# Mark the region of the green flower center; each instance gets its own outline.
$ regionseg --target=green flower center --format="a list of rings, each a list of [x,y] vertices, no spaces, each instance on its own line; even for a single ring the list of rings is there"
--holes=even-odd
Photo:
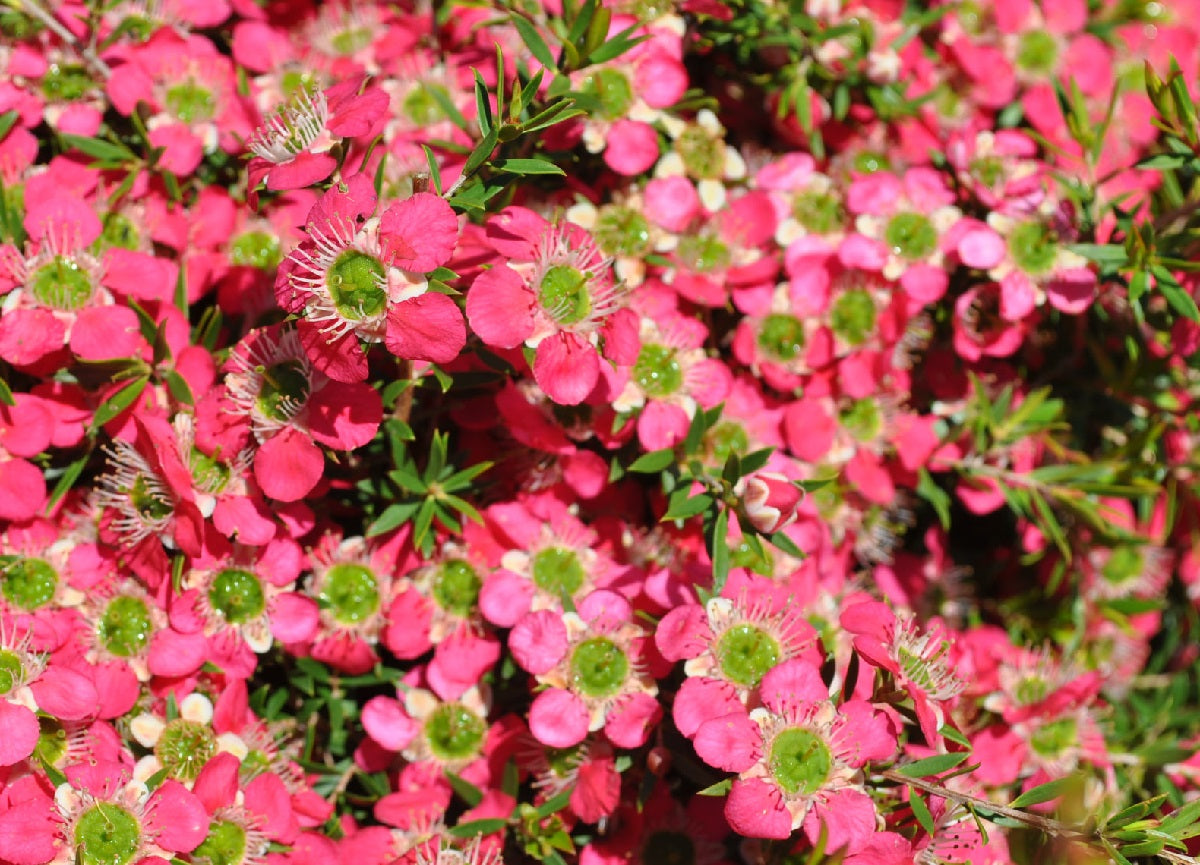
[[[316,79],[312,73],[306,70],[293,68],[283,73],[280,80],[280,88],[283,95],[290,99],[304,90],[311,92],[320,89]]]
[[[148,645],[152,627],[151,617],[146,603],[139,598],[127,596],[118,596],[108,604],[97,626],[97,635],[100,642],[109,653],[121,657],[129,657],[138,653]]]
[[[104,216],[100,245],[105,248],[118,248],[133,250],[137,248],[140,237],[139,231],[131,219],[116,211],[111,211]]]
[[[707,130],[697,124],[686,128],[675,141],[675,148],[679,154],[689,175],[696,179],[711,179],[718,180],[723,177],[725,164],[725,146],[723,140],[710,134]]]
[[[31,295],[43,306],[63,311],[77,311],[88,305],[94,295],[94,286],[91,278],[85,270],[74,260],[57,255],[53,260],[38,268],[31,277],[28,286]]]
[[[434,581],[432,591],[435,601],[445,610],[459,617],[466,617],[472,613],[479,595],[482,581],[475,569],[464,560],[452,560],[445,563],[439,568]]]
[[[720,465],[724,465],[731,453],[746,454],[750,447],[750,440],[745,428],[742,424],[734,421],[723,420],[710,430],[707,437],[709,450],[713,462]]]
[[[351,563],[342,563],[331,566],[326,573],[318,600],[331,611],[336,622],[343,624],[357,624],[373,614],[379,609],[381,603],[377,578],[371,570],[363,565]]]
[[[586,572],[578,554],[574,550],[558,547],[548,547],[535,553],[531,562],[531,572],[533,581],[538,588],[558,598],[575,596],[586,580]]]
[[[13,651],[6,649],[0,649],[0,696],[5,695],[12,691],[23,678],[24,668],[20,657]]]
[[[794,316],[782,313],[772,313],[765,318],[761,324],[757,340],[759,348],[773,360],[788,361],[795,359],[802,351],[806,342],[803,323]]]
[[[970,164],[970,172],[980,183],[989,188],[994,188],[1005,177],[1005,164],[1000,157],[992,155],[974,159]]]
[[[609,255],[622,256],[642,256],[650,251],[651,232],[649,223],[643,215],[634,208],[622,206],[609,206],[602,209],[597,220],[593,235],[600,249]]]
[[[1130,546],[1124,546],[1113,549],[1101,570],[1102,575],[1105,581],[1112,585],[1117,586],[1138,578],[1143,574],[1145,566],[1144,558],[1137,548]]]
[[[852,289],[839,295],[834,302],[830,311],[830,326],[836,336],[848,344],[856,346],[865,342],[874,332],[877,318],[875,302],[870,293],[864,289]]]
[[[1035,704],[1045,699],[1049,692],[1049,684],[1047,680],[1038,676],[1028,676],[1019,681],[1014,690],[1015,701],[1020,705],[1027,706]]]
[[[753,687],[778,663],[781,654],[778,642],[763,629],[751,624],[741,624],[729,629],[718,641],[714,653],[719,661],[722,672],[730,680],[742,686]]]
[[[1058,44],[1052,35],[1044,31],[1032,30],[1021,35],[1018,45],[1015,61],[1020,70],[1036,74],[1048,74],[1053,72],[1057,62],[1059,51]]]
[[[703,235],[685,235],[679,239],[676,251],[679,260],[690,270],[702,273],[712,272],[727,267],[731,260],[731,254],[727,246],[717,237],[713,235],[701,234]]]
[[[83,65],[56,65],[51,66],[42,79],[41,84],[43,92],[48,101],[68,102],[83,99],[95,86],[92,78]]]
[[[602,69],[589,76],[581,89],[583,93],[593,96],[599,103],[599,114],[603,119],[612,120],[624,117],[632,105],[634,98],[633,88],[626,74],[614,69]]]
[[[225,569],[218,573],[214,579],[208,594],[210,605],[228,622],[238,624],[253,620],[265,610],[265,597],[261,582],[257,576],[249,571],[238,569]]]
[[[258,409],[265,417],[279,421],[286,421],[293,417],[306,402],[311,392],[311,384],[303,363],[298,360],[287,360],[273,366],[268,370],[262,371],[262,383],[256,403]]]
[[[39,714],[38,719],[40,731],[37,745],[35,751],[35,756],[45,765],[56,765],[66,755],[68,748],[68,738],[64,727],[56,718],[43,714]]]
[[[854,172],[868,174],[888,169],[892,166],[886,154],[874,151],[865,150],[855,155],[852,163]]]
[[[771,743],[768,761],[768,767],[777,784],[788,794],[810,795],[821,789],[828,779],[833,765],[833,759],[830,749],[822,739],[812,731],[801,728],[791,728],[779,733]]]
[[[470,758],[477,754],[483,742],[486,731],[486,723],[474,713],[458,702],[440,705],[428,718],[424,727],[424,733],[430,749],[437,758],[444,761],[457,761]]]
[[[695,845],[689,836],[681,832],[659,831],[650,835],[643,846],[640,858],[641,865],[695,865],[696,861]]]
[[[591,298],[588,291],[589,275],[584,273],[573,267],[561,264],[551,266],[542,277],[538,291],[538,299],[544,311],[557,323],[567,325],[577,323],[586,317],[592,310]]]
[[[58,582],[58,574],[48,562],[38,558],[6,557],[7,561],[0,565],[0,592],[9,603],[21,610],[33,611],[50,602],[54,595]]]
[[[899,647],[896,652],[897,661],[905,678],[922,690],[928,693],[935,693],[941,689],[938,673],[934,668],[932,664],[920,655],[914,653],[903,647]]]
[[[404,113],[414,124],[427,126],[444,120],[447,116],[437,96],[443,96],[447,102],[451,99],[446,89],[440,85],[431,83],[417,83],[404,98],[402,104],[402,109]],[[437,88],[437,95],[433,92]]]
[[[351,26],[346,27],[334,35],[330,41],[330,45],[335,53],[341,56],[349,56],[361,51],[371,45],[373,41],[373,34],[371,28],[364,26]]]
[[[659,344],[649,343],[641,347],[632,371],[632,377],[645,394],[653,398],[660,398],[668,396],[680,390],[684,382],[683,372],[677,358],[677,352],[674,348]]]
[[[157,484],[153,483],[143,474],[139,474],[134,480],[128,489],[129,500],[139,514],[149,523],[156,523],[167,518],[173,513],[174,505]]]
[[[213,92],[193,81],[188,81],[169,88],[165,95],[165,106],[168,112],[180,121],[187,124],[211,120],[216,112],[216,104]]]
[[[883,420],[879,408],[873,399],[865,398],[856,401],[840,413],[839,420],[841,426],[856,440],[860,442],[865,442],[873,440],[882,432]]]
[[[189,462],[189,469],[198,490],[214,494],[219,493],[227,486],[231,476],[231,469],[227,464],[193,447]]]
[[[141,845],[141,828],[137,819],[130,811],[111,803],[101,802],[96,804],[80,816],[75,827],[74,838],[76,850],[75,859],[79,865],[126,865],[133,860]]]
[[[282,258],[280,240],[274,235],[264,231],[243,232],[231,245],[229,253],[231,262],[236,265],[252,267],[263,270],[271,270],[279,264]]]
[[[329,269],[326,279],[331,298],[339,315],[348,320],[358,321],[378,315],[387,306],[386,268],[379,259],[356,250],[347,250],[339,255]]]
[[[157,757],[170,776],[185,781],[195,780],[203,767],[217,752],[218,745],[215,734],[208,725],[180,718],[168,723],[162,732],[154,750]]]
[[[585,696],[602,699],[615,695],[625,682],[630,670],[629,661],[624,652],[613,640],[607,637],[593,637],[580,643],[572,652],[570,663],[573,686]]]
[[[913,212],[903,212],[895,215],[889,220],[885,229],[885,242],[889,249],[895,254],[907,260],[912,261],[924,259],[934,252],[937,246],[937,232],[930,220],[924,215]]]
[[[243,781],[248,781],[259,775],[271,770],[271,756],[259,749],[252,749],[242,759],[239,775]]]
[[[1072,718],[1063,718],[1046,724],[1037,729],[1030,737],[1030,744],[1033,750],[1040,755],[1047,757],[1054,757],[1061,754],[1077,742],[1078,729],[1076,720]]]
[[[240,865],[246,854],[246,833],[244,828],[235,822],[224,820],[219,820],[212,823],[208,836],[189,856],[191,861],[211,865]]]
[[[843,227],[845,223],[845,212],[838,196],[830,192],[807,191],[795,198],[792,205],[792,216],[808,233],[820,235],[829,234]]]
[[[1024,273],[1036,275],[1046,273],[1052,269],[1058,257],[1059,247],[1056,234],[1047,226],[1038,221],[1021,223],[1011,233],[1007,241],[1007,248],[1012,259]]]

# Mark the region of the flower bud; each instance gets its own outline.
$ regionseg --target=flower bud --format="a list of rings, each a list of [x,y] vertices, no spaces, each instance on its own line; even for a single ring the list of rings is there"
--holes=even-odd
[[[794,522],[797,517],[797,508],[802,497],[802,490],[782,474],[771,472],[760,472],[741,479],[735,491],[741,496],[743,513],[756,530],[765,534],[773,534]]]

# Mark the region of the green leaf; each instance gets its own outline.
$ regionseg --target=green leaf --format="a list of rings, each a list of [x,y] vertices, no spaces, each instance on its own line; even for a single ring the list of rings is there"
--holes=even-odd
[[[486,818],[458,824],[449,830],[449,834],[458,838],[473,838],[477,836],[492,834],[504,830],[507,825],[507,820],[502,818]]]
[[[60,476],[53,490],[48,499],[45,513],[49,514],[61,499],[73,486],[81,474],[89,459],[90,455],[85,453],[66,467]]]
[[[631,33],[639,27],[644,26],[640,23],[619,33],[605,43],[589,53],[585,59],[587,64],[600,64],[608,62],[620,56],[650,38],[648,34],[639,36],[635,38],[629,38]]]
[[[928,807],[922,798],[915,789],[910,787],[910,796],[909,801],[913,814],[924,830],[931,836],[935,834],[935,824],[931,813]]]
[[[1068,245],[1070,250],[1098,264],[1119,267],[1128,263],[1128,254],[1123,246],[1108,244],[1085,244],[1081,243]]]
[[[758,471],[766,465],[774,451],[774,447],[766,447],[748,454],[740,458],[740,469],[743,475],[748,475]]]
[[[6,112],[0,115],[0,140],[4,139],[7,134],[14,126],[19,116],[19,112],[14,109]]]
[[[672,493],[666,514],[662,517],[662,521],[673,520],[685,520],[707,511],[714,503],[713,497],[706,494],[691,496],[689,488],[681,488]]]
[[[474,80],[474,94],[477,113],[477,121],[481,131],[485,136],[493,131],[494,123],[492,109],[488,89],[481,75],[477,69],[472,69]]]
[[[540,805],[537,809],[536,813],[539,819],[544,819],[560,811],[568,805],[571,797],[571,789],[563,791]]]
[[[1156,265],[1151,269],[1158,280],[1158,287],[1170,305],[1177,313],[1194,322],[1200,323],[1200,309],[1191,295],[1176,281],[1171,273],[1160,265]]]
[[[477,787],[457,774],[447,771],[445,775],[451,786],[457,795],[471,808],[476,807],[483,799],[483,792]]]
[[[732,784],[732,779],[727,778],[699,791],[697,795],[708,796],[724,796],[730,791]]]
[[[565,172],[560,168],[547,160],[535,158],[510,158],[495,163],[495,167],[505,172],[517,175],[556,175],[565,176]]]
[[[190,406],[194,405],[194,398],[189,385],[185,378],[177,370],[171,369],[166,372],[164,376],[168,389],[172,396],[178,403]]]
[[[1016,797],[1008,806],[1012,808],[1025,808],[1031,805],[1041,804],[1057,798],[1062,795],[1065,790],[1077,783],[1077,779],[1072,777],[1066,777],[1037,786]]]
[[[411,518],[419,506],[418,502],[403,502],[393,504],[386,508],[383,512],[367,529],[366,537],[373,538],[391,531],[402,525]]]
[[[963,752],[955,753],[939,754],[897,767],[896,771],[903,776],[917,778],[938,775],[951,769],[965,761],[969,755]]]
[[[729,509],[717,511],[711,522],[711,527],[706,537],[708,550],[713,565],[713,579],[712,590],[714,594],[719,594],[725,584],[730,568],[730,552],[726,540],[731,513]]]
[[[546,68],[552,70],[556,68],[556,64],[550,49],[535,25],[523,16],[516,14],[512,14],[512,21],[522,40],[533,56]]]
[[[1135,166],[1142,169],[1172,169],[1181,167],[1187,164],[1190,160],[1182,155],[1172,154],[1158,154],[1142,160]]]
[[[136,160],[137,156],[126,147],[96,138],[60,133],[60,138],[68,148],[74,149],[94,158],[110,162],[122,163]]]
[[[675,456],[673,448],[665,448],[644,454],[628,466],[628,471],[649,474],[659,473],[675,463]]]
[[[438,163],[430,147],[425,144],[421,144],[425,153],[430,174],[431,181],[435,191],[439,196],[443,195],[443,187],[442,180]]]
[[[450,98],[448,93],[441,87],[421,85],[427,94],[432,97],[455,126],[464,131],[469,131],[469,124],[461,112]]]
[[[97,430],[115,418],[132,405],[142,394],[148,383],[148,378],[143,376],[134,380],[117,391],[97,408],[90,426],[89,430]]]
[[[16,402],[11,389],[7,382],[4,378],[0,378],[0,401],[9,406],[15,406]]]
[[[948,493],[937,484],[923,466],[919,471],[917,493],[932,506],[943,529],[948,530],[950,526],[950,515],[951,499]]]

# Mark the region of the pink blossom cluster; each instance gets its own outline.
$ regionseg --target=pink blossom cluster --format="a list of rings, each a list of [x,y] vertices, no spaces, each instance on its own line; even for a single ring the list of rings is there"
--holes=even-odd
[[[1183,2],[1158,3],[1149,22],[1115,2],[996,0],[950,3],[912,33],[902,2],[808,0],[814,64],[904,94],[907,113],[806,88],[800,113],[780,94],[722,82],[703,26],[732,19],[718,0],[682,4],[604,2],[600,40],[631,36],[629,49],[594,62],[538,57],[567,38],[569,6],[223,0],[101,3],[24,1],[0,50],[0,757],[0,865],[272,865],[559,861],[587,865],[766,862],[765,851],[843,850],[847,865],[1023,861],[948,795],[920,805],[884,772],[935,755],[968,754],[950,790],[1002,803],[1042,783],[1078,776],[1087,808],[1122,796],[1115,710],[1144,678],[1150,656],[1200,596],[1193,369],[1200,324],[1134,319],[1128,286],[1083,253],[1117,236],[1117,209],[1149,208],[1161,174],[1141,164],[1159,137],[1152,104],[1130,81],[1174,57],[1193,83],[1200,72],[1200,21]],[[1118,365],[1130,341],[1161,368],[1161,398],[1124,406],[1116,369],[1103,388],[1079,384],[1087,369]],[[1079,474],[1152,427],[1165,438],[1139,478]],[[527,135],[494,95],[547,100],[571,92],[578,112]],[[1095,154],[1080,141],[1059,96],[1067,93],[1095,125],[1119,117]],[[1197,791],[1195,741],[1168,769],[1180,795]],[[1085,447],[1054,437],[1076,424]],[[844,33],[873,32],[865,53]]]

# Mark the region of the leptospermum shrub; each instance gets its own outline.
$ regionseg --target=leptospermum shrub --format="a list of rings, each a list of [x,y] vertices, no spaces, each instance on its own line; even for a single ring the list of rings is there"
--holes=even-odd
[[[1200,284],[1200,20],[1192,3],[1101,0],[811,0],[312,2],[305,0],[4,0],[0,23],[0,865],[393,865],[896,865],[1191,862],[1200,836]]]

